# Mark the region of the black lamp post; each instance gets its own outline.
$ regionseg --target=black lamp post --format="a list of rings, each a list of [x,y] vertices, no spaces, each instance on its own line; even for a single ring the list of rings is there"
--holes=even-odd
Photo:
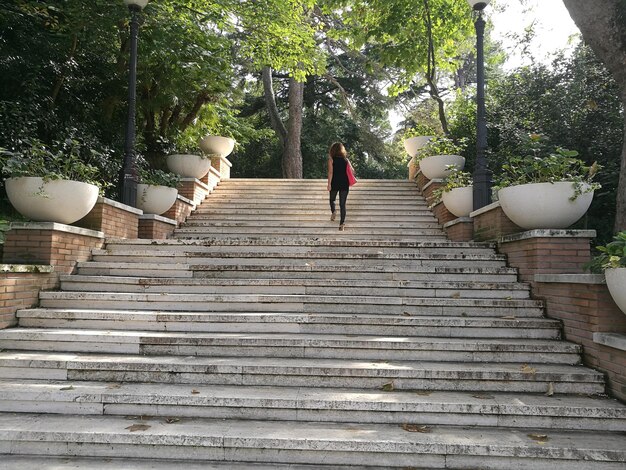
[[[475,22],[475,26],[477,39],[477,55],[476,59],[477,65],[477,154],[473,176],[473,207],[475,211],[491,203],[491,199],[492,173],[489,169],[486,157],[487,141],[487,136],[485,102],[485,76],[484,53],[484,39],[485,21],[481,13],[491,0],[467,0],[473,10],[477,12],[477,18]]]
[[[148,4],[149,0],[123,0],[129,9],[131,14],[130,33],[130,50],[129,73],[128,102],[128,115],[125,141],[123,166],[120,171],[118,184],[120,201],[125,204],[136,207],[138,177],[136,167],[135,140],[136,89],[137,73],[137,48],[139,24],[139,14],[146,5]]]

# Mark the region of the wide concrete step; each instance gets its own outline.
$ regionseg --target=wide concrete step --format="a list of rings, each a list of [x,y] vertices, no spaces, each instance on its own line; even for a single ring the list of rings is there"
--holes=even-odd
[[[257,230],[275,228],[304,228],[317,229],[321,227],[327,227],[331,226],[337,229],[337,221],[330,221],[327,217],[322,220],[314,220],[310,221],[302,220],[282,220],[280,221],[271,219],[267,220],[239,220],[232,217],[224,221],[208,220],[198,220],[191,218],[182,224],[181,227],[188,228],[194,227],[215,228],[225,228],[256,227]],[[429,229],[440,230],[440,227],[434,218],[428,222],[403,222],[382,220],[372,221],[360,221],[351,219],[350,227],[354,229],[370,228],[373,229],[414,229],[418,231]]]
[[[100,292],[155,293],[161,292],[206,294],[211,293],[234,293],[249,294],[253,293],[272,294],[346,295],[383,296],[397,295],[402,296],[453,298],[529,298],[529,285],[524,283],[439,282],[358,280],[334,280],[330,286],[328,280],[316,279],[197,279],[165,278],[65,275],[60,278],[62,291]]]
[[[324,226],[307,228],[303,227],[256,227],[252,226],[230,227],[182,227],[175,229],[174,234],[176,238],[210,237],[222,234],[229,237],[254,234],[265,235],[271,235],[300,234],[304,236],[326,236],[336,233],[338,238],[344,237],[361,239],[386,238],[440,240],[446,238],[441,229],[437,228],[428,228],[420,229],[384,227],[377,228],[359,227],[351,227],[347,218],[345,232],[338,232],[338,222]]]
[[[186,223],[196,225],[210,222],[219,223],[236,222],[240,223],[253,220],[262,223],[288,222],[292,224],[308,224],[317,223],[318,225],[323,221],[329,220],[330,211],[319,211],[316,213],[310,212],[298,214],[259,214],[258,211],[251,210],[249,211],[240,211],[236,214],[230,213],[217,213],[211,212],[199,214],[195,214],[186,219]],[[377,216],[370,214],[358,215],[350,212],[350,219],[353,224],[361,224],[371,222],[391,224],[407,224],[418,225],[424,223],[435,224],[436,220],[432,214],[425,213],[421,214],[413,214],[394,215],[382,214]]]
[[[18,310],[17,314],[20,326],[44,328],[82,328],[116,330],[216,332],[229,333],[273,333],[277,331],[285,333],[402,336],[429,336],[459,338],[500,338],[560,339],[560,322],[544,318],[518,318],[510,316],[502,318],[484,317],[435,317],[417,316],[316,314],[223,312],[175,312],[95,309],[52,309],[38,308]]]
[[[293,198],[288,196],[275,198],[266,196],[262,198],[216,197],[211,196],[202,202],[203,207],[230,205],[242,208],[267,207],[272,206],[281,207],[283,211],[288,213],[293,208],[300,208],[310,206],[313,208],[326,208],[330,211],[329,201],[326,196],[314,198]],[[348,211],[352,208],[363,207],[365,204],[368,208],[382,210],[388,209],[397,211],[406,208],[415,208],[425,210],[428,206],[422,201],[417,201],[410,198],[374,199],[367,197],[360,199],[348,197],[346,206]]]
[[[124,354],[52,353],[24,351],[2,351],[0,355],[0,379],[31,379],[190,384],[340,388],[366,389],[383,391],[388,389],[403,390],[504,392],[511,393],[600,394],[604,392],[603,374],[578,365],[519,363],[483,363],[411,361],[393,361],[293,358],[178,356],[147,356]]]
[[[216,247],[238,247],[242,249],[247,246],[254,247],[276,246],[306,248],[310,250],[326,250],[337,251],[336,248],[341,247],[342,251],[350,248],[359,249],[365,251],[372,249],[383,252],[387,250],[405,250],[402,252],[436,252],[455,253],[459,250],[468,254],[477,252],[484,253],[495,253],[495,243],[475,242],[452,242],[448,240],[425,241],[363,240],[338,239],[334,237],[320,238],[293,236],[286,235],[281,237],[269,237],[257,236],[235,237],[226,240],[222,237],[208,238],[201,240],[187,240],[173,239],[157,240],[108,238],[106,246],[108,250],[137,247],[149,247],[154,250],[164,249],[169,250],[183,248],[187,251],[210,249]]]
[[[193,266],[182,263],[151,263],[147,264],[94,262],[78,262],[77,267],[79,273],[85,275],[149,277],[158,278],[232,278],[263,279],[267,278],[286,279],[333,279],[337,280],[358,279],[373,279],[399,281],[443,281],[448,280],[454,282],[515,282],[517,278],[517,270],[510,268],[465,268],[426,266],[383,266],[319,265],[315,263],[304,263],[300,265],[258,265],[230,264]]]
[[[77,308],[153,310],[185,311],[260,312],[264,311],[302,313],[364,313],[402,315],[487,316],[514,316],[519,317],[542,316],[542,304],[536,300],[516,299],[480,299],[442,298],[355,296],[342,295],[336,296],[306,295],[221,294],[117,293],[63,291],[65,292],[40,292],[40,306],[47,308]]]
[[[0,331],[0,349],[100,353],[123,353],[149,355],[171,355],[249,357],[362,359],[412,361],[418,360],[451,362],[456,361],[502,363],[513,362],[531,362],[537,364],[576,364],[580,362],[581,346],[562,341],[519,339],[492,339],[413,337],[407,336],[383,337],[360,335],[321,335],[298,333],[220,333],[88,330],[53,328],[12,328]]]
[[[433,253],[347,253],[340,250],[323,252],[286,253],[268,250],[252,252],[227,252],[207,254],[201,251],[190,252],[138,249],[121,254],[98,249],[92,250],[93,262],[105,262],[130,264],[135,263],[145,264],[156,263],[181,263],[192,266],[203,265],[223,264],[228,263],[254,265],[273,265],[277,264],[285,266],[300,265],[309,266],[313,263],[320,266],[331,265],[345,265],[358,267],[373,266],[404,266],[463,267],[467,266],[478,267],[505,267],[506,256],[488,253],[484,254],[471,254],[455,253],[451,254]]]
[[[544,395],[431,391],[386,391],[288,387],[268,387],[203,385],[192,388],[188,385],[96,382],[14,380],[0,380],[0,412],[33,412],[59,414],[129,416],[148,416],[156,418],[223,418],[251,420],[398,424],[396,423],[419,423],[423,425],[449,425],[522,428],[527,427],[550,430],[591,430],[605,432],[626,432],[626,406],[616,400],[574,395],[561,395],[548,398]]]
[[[213,462],[189,460],[168,460],[139,459],[124,457],[84,457],[68,456],[60,457],[45,455],[5,455],[1,457],[6,470],[28,470],[39,469],[72,470],[80,469],[89,470],[170,470],[174,469],[179,470],[314,470],[322,468],[337,470],[353,470],[355,467],[337,466],[302,465],[280,464],[259,464],[247,462],[222,461],[218,462]]]
[[[326,465],[350,465],[358,467],[408,468],[419,462],[422,468],[484,468],[504,468],[519,468],[579,470],[586,469],[611,470],[622,469],[626,460],[623,436],[617,433],[552,430],[549,435],[534,433],[534,429],[493,429],[481,427],[437,426],[420,428],[419,423],[412,426],[396,424],[342,424],[307,422],[230,420],[227,425],[221,420],[197,418],[176,421],[161,419],[128,419],[116,416],[39,415],[7,413],[0,415],[0,448],[3,453],[63,456],[83,456],[118,457],[122,455],[137,458],[168,460],[184,459],[188,461],[242,461],[275,463]],[[421,429],[423,432],[411,432],[406,429]]]
[[[229,208],[222,206],[198,206],[190,217],[200,219],[215,216],[224,216],[234,218],[241,216],[255,216],[253,215],[272,217],[314,217],[322,220],[330,216],[330,211],[329,206],[311,206],[307,205],[296,208],[291,208],[288,212],[283,209],[271,206],[246,208],[236,205]],[[351,218],[366,218],[370,217],[375,219],[384,218],[391,220],[398,218],[408,218],[412,220],[433,220],[434,216],[430,210],[425,207],[405,207],[401,210],[368,208],[358,206],[350,209],[350,214]]]

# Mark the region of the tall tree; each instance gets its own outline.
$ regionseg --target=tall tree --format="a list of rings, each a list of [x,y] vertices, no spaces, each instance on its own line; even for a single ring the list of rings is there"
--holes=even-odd
[[[623,106],[626,111],[626,0],[563,0],[572,18],[580,30],[585,41],[592,49],[612,74],[620,90]],[[626,230],[626,121],[624,131],[624,143],[621,158],[620,175],[617,193],[615,231]]]

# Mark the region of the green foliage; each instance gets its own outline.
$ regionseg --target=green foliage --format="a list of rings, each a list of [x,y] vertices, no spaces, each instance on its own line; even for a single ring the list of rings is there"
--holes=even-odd
[[[22,142],[19,150],[11,151],[0,149],[0,162],[2,166],[2,171],[12,177],[22,177],[26,176],[41,177],[44,181],[57,180],[74,180],[94,184],[100,186],[104,183],[99,179],[99,169],[95,166],[84,162],[82,155],[86,152],[79,141],[72,139],[67,139],[62,142],[55,142],[51,148],[37,140],[26,140]],[[92,156],[98,156],[97,152],[92,150]]]
[[[437,136],[432,139],[420,150],[416,156],[416,161],[418,161],[429,156],[442,155],[457,155],[463,152],[467,145],[467,140],[463,138],[456,142],[451,138],[444,136]]]
[[[0,219],[0,244],[3,244],[5,241],[5,237],[6,233],[10,228],[10,221],[2,219]]]
[[[148,169],[139,167],[140,182],[144,184],[156,186],[165,186],[175,188],[177,187],[180,180],[180,176],[173,173],[157,169]]]
[[[448,165],[446,170],[447,174],[443,181],[443,185],[433,192],[433,200],[435,204],[439,203],[442,199],[443,194],[457,188],[469,187],[473,185],[472,175],[468,172],[466,172],[453,165]]]
[[[597,246],[596,249],[602,253],[595,257],[589,262],[584,267],[594,273],[602,273],[605,269],[616,268],[626,268],[626,231],[622,231],[615,236],[612,241],[605,246]]]
[[[555,152],[543,157],[536,154],[523,157],[511,158],[508,163],[502,166],[502,174],[496,187],[505,187],[524,184],[538,183],[572,182],[576,191],[570,199],[575,200],[579,195],[600,189],[602,185],[592,182],[600,167],[595,162],[587,167],[582,160],[573,157],[578,156],[578,152],[565,149],[557,148]]]

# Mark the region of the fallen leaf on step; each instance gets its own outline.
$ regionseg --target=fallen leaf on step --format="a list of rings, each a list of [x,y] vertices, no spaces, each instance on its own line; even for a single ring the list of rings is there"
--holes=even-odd
[[[495,397],[495,396],[487,394],[476,394],[471,396],[478,399],[486,399],[484,400],[490,399],[494,399]]]
[[[414,425],[406,423],[402,425],[402,429],[408,432],[430,433],[431,432],[431,428],[427,426],[419,425]]]
[[[174,417],[167,417],[166,419],[165,417],[165,422],[169,424],[175,423],[180,421],[180,418]]]
[[[408,312],[403,312],[403,315],[406,316],[413,316]]]
[[[548,386],[548,390],[545,395],[550,397],[554,395],[554,386],[553,382],[550,382]]]
[[[526,364],[525,364],[521,367],[521,371],[525,374],[528,374],[533,375],[536,373],[536,369]]]
[[[416,394],[420,396],[429,396],[433,393],[430,391],[415,391],[415,395]]]
[[[143,431],[144,431],[150,428],[151,427],[150,425],[142,424],[134,424],[132,425],[127,427],[124,429],[128,429],[130,432]]]
[[[74,390],[74,387],[70,385],[71,386],[64,387],[59,389],[62,391],[70,390]]]
[[[191,391],[191,394],[199,394],[200,392],[198,390],[194,389]]]
[[[510,315],[512,316],[505,316],[501,317],[501,319],[510,320],[515,320],[516,318],[517,317]]]
[[[394,390],[394,383],[392,380],[391,382],[385,383],[381,388],[381,390],[389,392]]]
[[[460,298],[461,294],[457,292],[457,293],[452,294],[451,297],[451,298],[458,299]]]
[[[506,297],[506,300],[512,300],[514,299],[510,296]]]
[[[117,389],[121,388],[121,384],[111,384],[106,387],[108,389]]]
[[[545,434],[540,434],[530,433],[532,434],[528,434],[528,437],[540,444],[546,443],[549,439],[549,437]]]

